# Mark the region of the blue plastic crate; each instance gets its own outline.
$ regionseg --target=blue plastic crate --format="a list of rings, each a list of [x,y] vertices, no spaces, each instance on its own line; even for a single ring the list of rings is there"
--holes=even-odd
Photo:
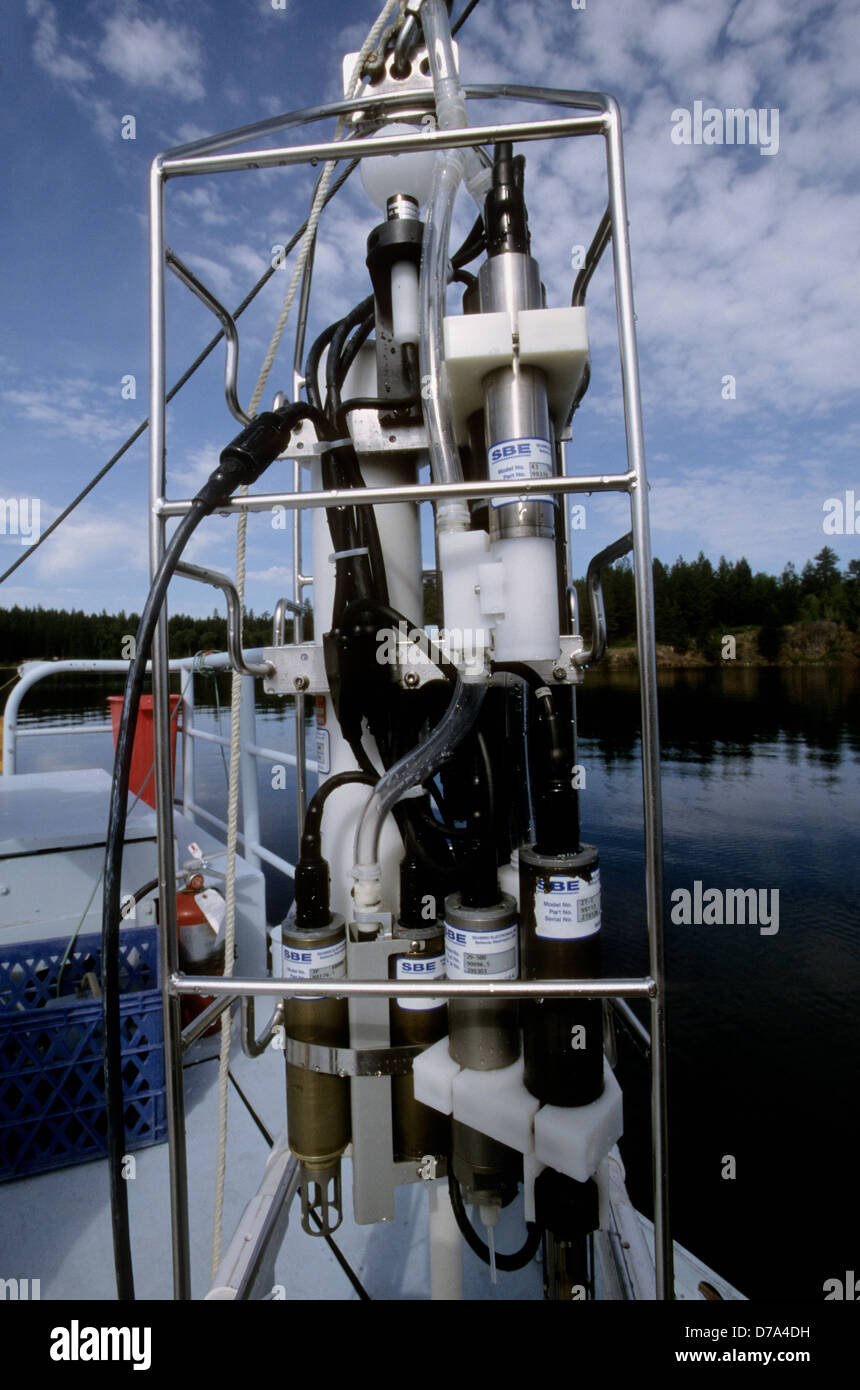
[[[107,1152],[107,1125],[104,1092],[102,1006],[90,993],[78,994],[87,971],[102,979],[100,936],[81,935],[64,969],[59,999],[56,994],[59,965],[68,942],[61,940],[5,945],[0,952],[0,1182],[104,1156]],[[163,1141],[166,1128],[163,1026],[156,929],[124,927],[121,932],[120,1010],[127,1152]]]

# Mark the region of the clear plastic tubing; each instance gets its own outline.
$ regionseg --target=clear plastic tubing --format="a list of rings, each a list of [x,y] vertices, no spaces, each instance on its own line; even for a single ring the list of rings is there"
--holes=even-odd
[[[443,324],[448,273],[449,241],[454,202],[464,171],[464,157],[458,149],[438,153],[425,228],[420,280],[420,334],[419,357],[433,481],[445,483],[462,481],[463,475],[451,421],[444,363]],[[432,72],[438,128],[450,129],[467,124],[465,101],[456,68],[447,10],[443,0],[425,0],[420,15]],[[465,503],[457,502],[437,507],[438,529],[468,529],[468,510]]]
[[[444,716],[426,741],[408,753],[385,774],[374,787],[363,812],[356,832],[354,876],[354,897],[357,909],[369,909],[377,906],[380,899],[381,868],[378,860],[380,836],[385,817],[403,794],[432,774],[459,745],[471,729],[479,713],[486,691],[485,685],[464,682],[458,678],[451,702]]]

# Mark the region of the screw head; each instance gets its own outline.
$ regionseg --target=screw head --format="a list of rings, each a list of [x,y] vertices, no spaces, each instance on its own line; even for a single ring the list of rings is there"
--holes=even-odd
[[[413,689],[417,687],[420,679],[417,673],[413,671],[407,671],[403,678],[403,683],[406,688]]]
[[[307,690],[309,683],[309,679],[305,676],[298,676],[293,680],[294,688],[299,692]]]
[[[562,681],[566,680],[566,670],[562,667],[559,666],[553,669],[553,676],[556,681]]]

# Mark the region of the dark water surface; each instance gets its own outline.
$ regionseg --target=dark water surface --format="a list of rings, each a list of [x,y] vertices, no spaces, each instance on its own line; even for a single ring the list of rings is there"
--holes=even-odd
[[[824,1281],[860,1268],[860,1235],[856,1181],[860,966],[860,793],[860,677],[854,672],[815,668],[789,671],[713,670],[660,674],[667,909],[674,889],[758,889],[771,909],[778,893],[778,932],[763,935],[757,925],[681,925],[667,915],[666,952],[670,1062],[671,1168],[674,1236],[753,1299],[822,1299]],[[587,773],[582,800],[582,838],[600,848],[604,903],[604,964],[607,975],[646,973],[638,691],[634,675],[594,672],[579,694],[580,761]],[[625,1156],[631,1193],[641,1209],[649,1211],[647,1066],[622,1036],[620,1073],[625,1089]],[[66,766],[111,766],[111,737],[77,731],[66,738],[34,737],[21,741],[20,771]],[[103,700],[66,678],[47,683],[25,701],[21,726],[59,720],[78,725],[104,720]],[[293,792],[272,790],[270,764],[260,763],[263,841],[290,860],[294,857],[295,817]],[[226,777],[218,748],[197,742],[197,799],[222,816]],[[259,744],[294,748],[292,712],[265,698],[257,709]],[[199,726],[218,729],[211,678],[197,684]],[[269,916],[282,918],[291,891],[269,874]]]

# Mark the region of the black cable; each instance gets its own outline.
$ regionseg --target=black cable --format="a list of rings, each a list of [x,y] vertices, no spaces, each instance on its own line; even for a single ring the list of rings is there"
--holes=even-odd
[[[491,1255],[488,1247],[475,1230],[466,1212],[459,1184],[449,1163],[448,1182],[452,1208],[460,1231],[470,1248],[486,1264],[491,1265]],[[541,1237],[541,1229],[536,1223],[526,1222],[527,1238],[520,1250],[511,1254],[495,1253],[495,1267],[505,1272],[513,1272],[525,1267],[534,1258],[540,1245]]]
[[[486,249],[486,238],[483,217],[479,214],[463,242],[456,252],[450,258],[451,264],[454,269],[459,270]]]
[[[451,28],[451,35],[454,36],[466,21],[480,0],[470,0]]]
[[[341,387],[360,349],[364,344],[375,326],[375,313],[371,311],[358,326],[346,345],[342,352],[338,370],[338,377],[339,387]]]
[[[325,408],[330,420],[335,423],[340,406],[340,387],[339,372],[341,355],[350,333],[364,321],[373,310],[375,297],[371,294],[352,309],[337,325],[332,336],[326,363],[326,381],[327,395]]]
[[[373,409],[381,412],[393,412],[417,405],[420,399],[417,392],[403,397],[352,397],[341,403],[338,419],[342,420],[350,412],[357,409]]]
[[[129,1236],[127,1184],[122,1176],[125,1139],[119,988],[120,883],[127,816],[131,758],[148,655],[168,586],[187,543],[203,519],[224,503],[236,488],[253,482],[285,448],[297,420],[306,417],[313,408],[301,403],[277,413],[265,412],[255,418],[221,453],[219,463],[179,523],[160,562],[144,606],[136,636],[135,653],[127,678],[115,755],[105,853],[102,942],[104,1061],[112,1225],[118,1299],[134,1300],[134,1285]]]
[[[318,336],[312,345],[307,356],[304,369],[305,387],[309,400],[322,411],[323,403],[319,392],[318,375],[319,364],[324,350],[329,343],[340,322],[339,320],[327,326]]]
[[[148,416],[138,426],[102,468],[93,477],[64,510],[48,525],[35,542],[26,548],[18,558],[0,577],[0,585],[36,551],[76,508],[143,434],[149,426]],[[225,335],[222,328],[212,338],[206,346],[166,394],[166,404],[171,401],[208,357]],[[232,314],[234,320],[238,319],[275,272],[276,266],[269,266]],[[326,195],[324,206],[335,195],[361,162],[357,159],[351,161],[341,176],[334,182]],[[304,234],[308,226],[307,219],[298,229],[285,247],[284,256],[289,254]]]
[[[407,633],[415,631],[419,633],[418,645],[424,649],[429,658],[449,681],[456,682],[458,674],[456,666],[446,658],[439,647],[424,633],[423,628],[418,628],[400,612],[382,601],[374,599],[359,599],[347,605],[344,614],[344,622],[360,610],[370,611],[385,618],[397,628],[404,623]]]
[[[105,860],[102,947],[105,1091],[108,1127],[109,1171],[114,1253],[118,1299],[134,1300],[134,1285],[128,1226],[128,1186],[122,1174],[125,1136],[119,984],[120,879],[123,843],[125,835],[131,754],[149,650],[167,586],[187,542],[208,512],[195,498],[194,506],[182,519],[159,566],[144,607],[136,638],[136,656],[129,670],[124,695],[123,711],[116,747]]]
[[[373,786],[378,782],[379,776],[376,772],[370,773],[363,771],[344,771],[331,777],[320,786],[307,805],[302,835],[301,857],[319,857],[322,816],[326,801],[332,792],[345,785],[358,784]]]

